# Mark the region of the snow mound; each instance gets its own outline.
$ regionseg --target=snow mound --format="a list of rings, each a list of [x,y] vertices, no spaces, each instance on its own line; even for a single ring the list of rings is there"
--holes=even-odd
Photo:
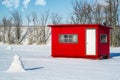
[[[9,50],[13,50],[14,49],[10,46],[6,46],[8,47],[5,49]]]
[[[26,72],[23,65],[22,61],[21,61],[19,56],[18,55],[14,55],[14,57],[13,61],[10,66],[8,70],[6,71],[9,72]]]

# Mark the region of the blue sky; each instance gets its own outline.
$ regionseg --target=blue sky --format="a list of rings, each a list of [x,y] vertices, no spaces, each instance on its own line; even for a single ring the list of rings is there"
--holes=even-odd
[[[50,14],[55,13],[59,14],[61,17],[65,18],[69,17],[69,16],[72,12],[72,1],[74,0],[0,0],[0,21],[4,16],[6,17],[10,17],[12,12],[16,10],[20,12],[23,18],[27,17],[25,16],[27,15],[31,15],[33,11],[34,12],[38,15],[38,16],[47,11],[49,11]]]
[[[26,16],[29,15],[31,15],[34,11],[39,17],[42,13],[46,13],[44,12],[49,11],[50,15],[53,13],[56,13],[60,15],[63,19],[64,20],[68,19],[72,13],[73,9],[72,11],[72,2],[76,0],[0,0],[0,20],[4,17],[8,17],[8,18],[10,17],[12,12],[16,10],[19,11],[22,16],[24,21],[22,22],[26,23]],[[97,0],[86,0],[89,1],[91,3],[92,3]],[[97,1],[101,2],[104,0],[98,0]],[[77,0],[80,1],[86,1],[84,0]]]

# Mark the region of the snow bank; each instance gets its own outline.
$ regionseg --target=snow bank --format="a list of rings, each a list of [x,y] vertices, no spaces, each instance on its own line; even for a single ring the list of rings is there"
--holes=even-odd
[[[120,80],[120,47],[116,48],[111,47],[110,52],[111,50],[111,57],[110,59],[100,60],[95,60],[76,58],[51,58],[51,48],[50,44],[46,44],[48,45],[8,45],[13,48],[13,51],[11,51],[13,54],[6,54],[10,51],[7,50],[6,49],[6,45],[0,45],[0,80],[38,80]],[[22,60],[24,60],[25,66],[28,69],[24,69],[24,67],[21,60],[20,62],[19,61],[15,63],[13,59],[13,61],[11,65],[16,65],[16,63],[19,68],[22,64],[22,68],[23,72],[21,72],[21,69],[18,69],[20,70],[15,72],[20,72],[22,73],[18,73],[18,74],[12,71],[17,67],[11,69],[8,69],[11,57],[14,53],[16,53],[22,57]],[[8,72],[4,73],[4,72],[7,68],[8,70]],[[18,60],[20,60],[20,59],[21,58],[17,59]],[[23,71],[27,70],[26,71],[26,72]],[[13,72],[13,74],[10,73]],[[16,59],[14,60],[16,61]],[[11,74],[8,74],[9,73]]]
[[[21,61],[19,56],[17,55],[15,55],[13,61],[10,66],[8,70],[6,71],[9,72],[25,72],[25,71],[22,61]]]

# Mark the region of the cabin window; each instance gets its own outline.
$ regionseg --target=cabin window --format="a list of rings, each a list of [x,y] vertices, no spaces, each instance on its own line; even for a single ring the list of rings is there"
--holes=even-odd
[[[78,41],[78,35],[76,34],[61,34],[59,37],[59,42],[62,43],[77,43]]]
[[[107,43],[107,34],[101,34],[100,39],[101,43]]]

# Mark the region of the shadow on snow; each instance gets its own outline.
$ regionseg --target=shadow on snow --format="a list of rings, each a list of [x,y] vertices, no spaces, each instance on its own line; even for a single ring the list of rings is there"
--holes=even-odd
[[[36,70],[44,68],[45,67],[37,67],[33,68],[29,68],[25,69],[27,71],[32,70]]]
[[[116,57],[120,57],[120,53],[110,53],[110,58]]]

